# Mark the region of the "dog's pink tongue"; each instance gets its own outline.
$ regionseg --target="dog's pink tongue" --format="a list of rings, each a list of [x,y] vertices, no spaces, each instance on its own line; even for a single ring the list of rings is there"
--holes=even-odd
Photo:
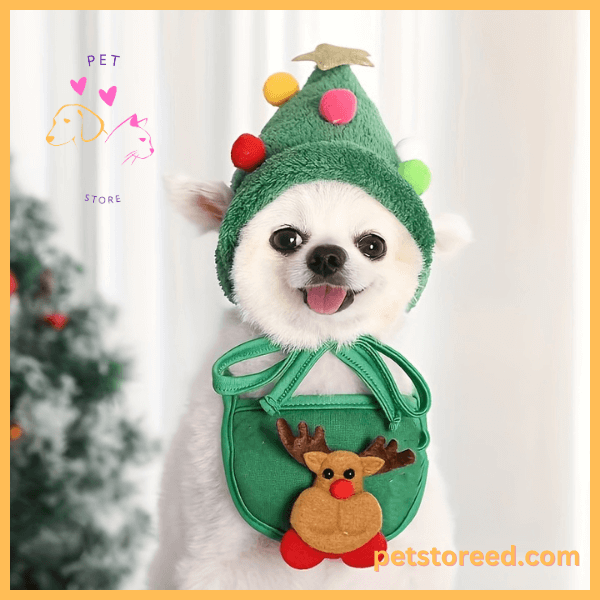
[[[340,307],[346,296],[346,289],[339,287],[333,287],[325,284],[320,286],[307,288],[307,303],[309,307],[317,313],[330,315],[335,313]]]

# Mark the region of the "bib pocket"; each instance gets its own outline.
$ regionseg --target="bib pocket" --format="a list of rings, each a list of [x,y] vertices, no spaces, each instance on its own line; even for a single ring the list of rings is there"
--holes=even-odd
[[[278,407],[278,414],[268,414],[261,405],[261,399],[240,397],[236,395],[222,395],[225,407],[222,428],[222,449],[225,472],[231,496],[242,517],[256,530],[278,541],[289,528],[289,519],[292,505],[301,492],[312,485],[314,474],[292,459],[279,440],[276,425],[277,418],[282,416],[295,431],[299,422],[305,421],[312,432],[319,424],[326,431],[328,445],[335,450],[347,450],[358,453],[378,436],[397,440],[399,449],[411,448],[417,457],[415,463],[405,468],[370,477],[365,480],[365,489],[376,497],[382,509],[383,519],[382,533],[389,540],[399,534],[411,521],[417,512],[423,495],[428,467],[426,451],[428,436],[424,416],[404,416],[396,430],[390,431],[388,418],[379,401],[372,395],[294,396]]]

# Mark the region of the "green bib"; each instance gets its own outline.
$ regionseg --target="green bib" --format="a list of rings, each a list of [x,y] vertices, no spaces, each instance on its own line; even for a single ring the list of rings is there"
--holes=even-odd
[[[360,453],[378,436],[397,440],[399,449],[412,449],[416,456],[415,463],[405,468],[370,477],[365,480],[365,489],[377,498],[383,513],[382,533],[389,540],[399,534],[413,519],[421,502],[426,480],[428,461],[425,449],[430,441],[425,416],[430,406],[430,390],[420,374],[401,354],[370,336],[361,336],[351,347],[339,347],[336,342],[328,342],[315,351],[301,350],[291,352],[281,361],[259,373],[234,377],[229,369],[233,364],[282,350],[264,337],[243,343],[224,354],[213,366],[213,388],[223,399],[222,448],[224,467],[230,493],[241,516],[260,533],[277,540],[290,528],[289,519],[292,506],[298,495],[312,484],[313,474],[289,456],[279,439],[276,426],[277,417],[284,417],[293,429],[304,420],[312,432],[316,426],[323,426],[329,448]],[[294,392],[308,372],[325,352],[331,352],[352,369],[373,394],[294,396]],[[415,389],[412,396],[402,395],[380,354],[389,358],[404,370],[412,381]],[[272,390],[262,398],[240,398],[240,396],[276,381]]]

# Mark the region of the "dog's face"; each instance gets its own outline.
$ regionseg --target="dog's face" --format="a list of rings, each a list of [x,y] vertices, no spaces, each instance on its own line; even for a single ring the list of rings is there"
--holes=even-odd
[[[422,256],[414,240],[394,215],[360,188],[341,182],[321,181],[292,187],[258,213],[241,231],[232,271],[235,299],[246,318],[283,346],[316,347],[325,341],[333,339],[341,343],[350,343],[360,335],[371,334],[379,337],[399,326],[402,317],[419,284],[418,278],[422,265]]]
[[[74,142],[83,141],[87,142],[95,140],[104,130],[104,121],[92,111],[82,105],[74,104],[62,106],[53,119],[53,125],[46,137],[47,143],[54,146],[59,146]]]
[[[314,348],[329,339],[348,344],[364,333],[385,339],[401,325],[407,308],[419,285],[418,277],[422,267],[422,255],[406,228],[381,204],[358,187],[336,181],[320,181],[292,187],[256,214],[241,230],[231,272],[236,302],[245,318],[274,341],[286,347]],[[232,198],[232,190],[222,182],[198,183],[183,176],[168,179],[172,202],[184,215],[197,224],[202,232],[219,229]],[[466,221],[458,215],[442,215],[434,221],[436,257],[453,255],[471,240],[471,233]]]

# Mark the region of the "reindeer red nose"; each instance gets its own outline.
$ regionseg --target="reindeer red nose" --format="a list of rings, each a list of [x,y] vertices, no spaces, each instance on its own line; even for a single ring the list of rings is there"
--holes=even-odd
[[[333,497],[341,500],[346,499],[350,497],[354,494],[354,488],[352,482],[348,480],[344,479],[339,479],[333,483],[330,487],[330,492]]]

